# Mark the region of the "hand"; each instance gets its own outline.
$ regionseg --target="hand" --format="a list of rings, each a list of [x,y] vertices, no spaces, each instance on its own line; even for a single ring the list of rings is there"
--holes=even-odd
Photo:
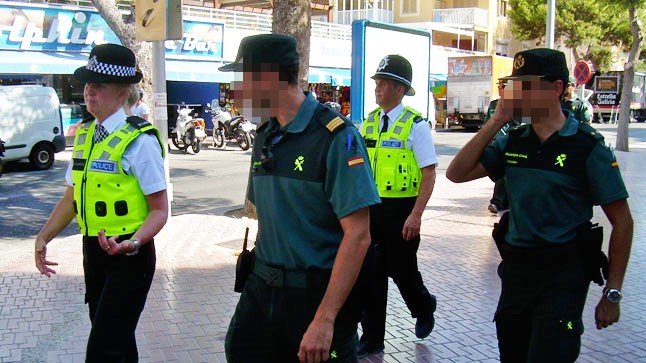
[[[614,323],[618,322],[620,315],[620,303],[612,303],[607,300],[603,295],[595,309],[595,316],[596,326],[598,330],[606,328]]]
[[[493,115],[491,117],[490,121],[494,122],[501,127],[512,119],[513,116],[511,106],[511,100],[505,100],[503,96],[497,103],[497,105]]]
[[[329,359],[329,352],[332,342],[334,327],[334,321],[320,321],[315,318],[310,324],[301,341],[298,356],[300,363],[319,363]]]
[[[113,236],[108,239],[105,234],[105,230],[100,230],[98,234],[98,242],[101,247],[107,254],[112,256],[117,255],[128,253],[133,251],[135,247],[133,243],[128,241],[128,243],[117,243],[119,236]]]
[[[406,220],[402,231],[402,235],[405,240],[412,240],[420,234],[421,222],[421,214],[417,215],[413,213],[411,213]]]
[[[35,260],[36,266],[40,273],[47,276],[48,278],[51,277],[51,274],[56,274],[56,272],[48,266],[56,266],[59,264],[57,263],[46,260],[46,246],[47,242],[41,238],[37,238],[35,242]]]

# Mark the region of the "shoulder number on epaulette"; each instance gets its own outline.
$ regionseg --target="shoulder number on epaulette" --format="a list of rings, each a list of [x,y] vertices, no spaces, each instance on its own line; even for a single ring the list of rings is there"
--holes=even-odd
[[[341,118],[337,116],[328,122],[325,126],[330,132],[333,132],[339,127],[345,123]]]
[[[424,121],[426,121],[426,119],[420,116],[417,116],[413,121],[414,123],[418,123]]]

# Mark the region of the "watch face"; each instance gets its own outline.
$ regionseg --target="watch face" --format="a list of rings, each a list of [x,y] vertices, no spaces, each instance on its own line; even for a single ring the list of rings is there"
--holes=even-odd
[[[621,296],[622,297],[620,292],[616,290],[609,290],[607,294],[607,298],[610,302],[615,303],[619,302],[621,300]]]

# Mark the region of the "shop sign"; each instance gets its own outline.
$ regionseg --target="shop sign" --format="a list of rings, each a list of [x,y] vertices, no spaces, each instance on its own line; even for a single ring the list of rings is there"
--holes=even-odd
[[[192,21],[184,21],[183,26],[183,38],[180,40],[173,40],[165,41],[166,54],[167,58],[190,59],[215,59],[220,60],[223,56],[223,42],[224,24],[190,20]]]
[[[620,105],[619,104],[618,99],[618,94],[616,93],[599,93],[597,94],[596,95],[597,105],[614,106]]]
[[[103,19],[97,12],[46,8],[32,8],[28,7],[0,5],[0,49],[11,50],[89,52],[93,46],[105,43],[120,43],[118,37],[107,25]]]
[[[95,45],[107,43],[122,44],[119,39],[98,12],[93,11],[21,6],[11,6],[0,4],[0,49],[7,50],[78,52],[90,52]],[[221,60],[223,56],[223,42],[224,24],[211,22],[192,20],[184,20],[183,25],[183,36],[181,40],[165,41],[165,51],[167,58],[211,60]]]

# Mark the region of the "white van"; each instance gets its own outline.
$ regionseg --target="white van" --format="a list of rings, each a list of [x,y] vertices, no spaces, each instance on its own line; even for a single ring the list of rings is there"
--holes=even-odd
[[[6,151],[2,161],[15,161],[27,158],[35,169],[44,170],[50,168],[54,161],[54,153],[59,152],[65,149],[65,138],[62,127],[62,118],[58,96],[53,88],[34,85],[21,85],[19,86],[0,86],[0,137],[5,143]]]

